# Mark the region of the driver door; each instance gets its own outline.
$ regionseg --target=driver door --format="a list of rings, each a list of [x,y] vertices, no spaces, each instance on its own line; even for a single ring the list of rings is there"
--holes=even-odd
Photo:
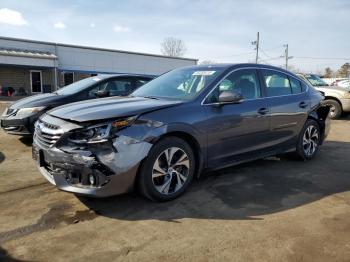
[[[208,160],[209,166],[216,166],[221,165],[245,158],[251,158],[255,153],[259,153],[263,149],[268,147],[268,135],[270,122],[269,109],[266,100],[262,95],[262,91],[257,72],[255,69],[243,69],[231,73],[210,93],[205,102],[206,110],[208,117],[207,131],[208,143]],[[222,91],[231,91],[242,94],[244,98],[242,102],[234,104],[219,104],[219,96]]]

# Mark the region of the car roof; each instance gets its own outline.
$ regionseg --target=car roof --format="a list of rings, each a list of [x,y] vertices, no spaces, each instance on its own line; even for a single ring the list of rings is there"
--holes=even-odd
[[[96,76],[94,76],[102,79],[106,79],[118,77],[140,77],[149,78],[151,79],[157,77],[156,75],[137,74],[121,73],[119,74],[99,74]]]
[[[289,74],[295,74],[291,72],[282,68],[270,65],[265,64],[249,63],[217,63],[219,64],[212,63],[214,64],[198,65],[184,67],[182,68],[187,68],[192,69],[190,68],[201,70],[207,70],[211,68],[215,68],[232,69],[243,67],[248,67],[261,68],[272,69],[288,73]]]

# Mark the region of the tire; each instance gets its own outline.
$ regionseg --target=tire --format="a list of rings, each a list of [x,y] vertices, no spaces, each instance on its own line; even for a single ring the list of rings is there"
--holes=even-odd
[[[192,149],[187,142],[177,137],[166,137],[155,144],[151,149],[147,157],[140,166],[138,181],[137,181],[139,190],[142,195],[154,201],[158,201],[160,202],[173,200],[183,194],[190,185],[193,179],[195,170],[195,157]],[[171,160],[169,165],[167,160]]]
[[[342,114],[342,108],[340,104],[340,103],[335,100],[331,99],[328,99],[324,101],[324,104],[330,106],[329,118],[330,117],[332,119],[339,119]]]
[[[318,152],[320,143],[321,135],[319,124],[314,120],[310,119],[308,119],[305,124],[299,135],[298,141],[297,143],[296,152],[299,157],[304,160],[309,160],[313,158],[316,154]]]

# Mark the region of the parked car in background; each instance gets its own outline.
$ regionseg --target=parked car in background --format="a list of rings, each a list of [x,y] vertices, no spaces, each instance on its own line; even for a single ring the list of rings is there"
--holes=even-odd
[[[60,189],[78,194],[101,197],[124,193],[137,187],[144,196],[157,201],[166,201],[176,198],[188,188],[194,177],[199,176],[202,170],[212,170],[285,152],[295,152],[301,159],[308,160],[313,158],[329,131],[328,107],[322,105],[323,96],[317,91],[291,72],[271,66],[254,64],[225,64],[221,65],[204,65],[181,68],[169,72],[144,85],[127,97],[119,98],[106,98],[80,102],[59,107],[46,113],[36,123],[33,146],[33,156],[43,176]]]
[[[338,86],[338,84],[341,80],[342,81],[347,79],[337,79],[330,84],[332,86]]]
[[[53,93],[40,94],[24,98],[15,102],[11,106],[6,109],[0,119],[0,125],[7,133],[21,135],[31,135],[34,131],[34,122],[45,112],[55,107],[78,101],[111,96],[127,96],[136,89],[154,78],[154,77],[144,75],[124,74],[119,74],[117,75],[100,75],[84,79],[64,87]]]
[[[329,117],[333,119],[338,119],[342,114],[346,114],[350,112],[350,91],[344,88],[336,86],[330,86],[326,83],[319,77],[313,74],[296,74],[301,78],[309,83],[324,95],[325,99],[324,103],[330,106],[330,110]]]
[[[344,80],[337,82],[337,86],[350,90],[350,79],[346,79],[348,80]]]

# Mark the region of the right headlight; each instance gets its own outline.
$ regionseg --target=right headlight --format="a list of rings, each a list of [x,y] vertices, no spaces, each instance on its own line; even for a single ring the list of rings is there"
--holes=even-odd
[[[87,143],[91,144],[96,143],[100,143],[105,142],[115,134],[115,132],[120,130],[131,125],[136,120],[137,116],[132,116],[134,117],[130,117],[123,119],[119,119],[115,121],[102,124],[95,125],[81,130],[77,130],[70,135],[68,139],[71,142],[80,144]]]

